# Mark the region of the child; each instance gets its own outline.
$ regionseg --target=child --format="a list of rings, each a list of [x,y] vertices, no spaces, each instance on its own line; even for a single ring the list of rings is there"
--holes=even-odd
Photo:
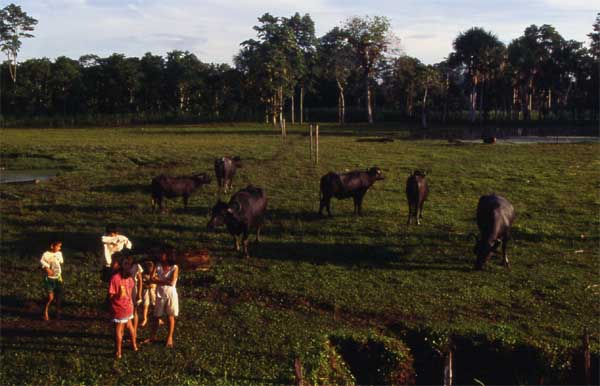
[[[117,255],[113,263],[113,267],[118,268],[118,272],[114,274],[111,278],[108,292],[111,306],[112,316],[112,320],[115,324],[115,358],[120,359],[122,355],[122,343],[125,326],[130,333],[132,341],[132,347],[134,351],[138,351],[136,340],[136,332],[132,325],[133,313],[133,309],[132,294],[134,286],[134,282],[130,275],[131,266],[129,260],[122,255]]]
[[[134,288],[132,292],[133,314],[133,326],[137,334],[138,320],[138,307],[142,302],[142,274],[144,271],[141,265],[134,262],[133,256],[129,255],[127,259],[130,266],[129,274],[134,281]]]
[[[50,244],[50,250],[45,252],[42,256],[40,262],[43,270],[45,271],[44,286],[48,294],[47,301],[44,308],[43,315],[43,320],[48,321],[49,319],[49,306],[56,298],[57,313],[56,311],[57,319],[60,319],[61,306],[63,291],[63,285],[61,264],[64,262],[62,252],[61,254],[62,242],[57,239]]]
[[[102,274],[102,281],[109,282],[113,273],[111,269],[112,257],[113,253],[121,251],[125,247],[131,251],[132,244],[127,237],[118,233],[116,225],[110,223],[106,228],[106,233],[101,239],[103,245],[104,263]]]
[[[143,264],[144,268],[142,276],[143,288],[143,313],[142,318],[141,327],[145,327],[147,324],[148,317],[148,312],[150,305],[155,309],[156,301],[156,290],[157,284],[151,281],[155,275],[155,263],[151,260],[146,260]]]
[[[146,343],[156,341],[159,322],[164,314],[168,317],[169,325],[169,330],[166,342],[166,347],[173,348],[173,338],[175,326],[175,319],[178,315],[179,311],[178,300],[178,295],[176,289],[176,285],[178,277],[179,269],[175,263],[172,249],[168,249],[164,248],[161,252],[159,262],[156,268],[156,277],[152,280],[158,285],[156,293],[157,297],[157,302],[154,313],[155,316],[152,328],[151,337],[145,341]]]

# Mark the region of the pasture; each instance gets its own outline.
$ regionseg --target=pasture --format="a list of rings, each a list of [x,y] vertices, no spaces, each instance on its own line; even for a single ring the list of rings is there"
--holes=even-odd
[[[289,384],[295,382],[294,362],[300,363],[305,383],[381,383],[390,379],[411,379],[419,383],[441,383],[444,355],[454,351],[455,383],[573,383],[581,380],[582,337],[588,332],[596,375],[600,335],[599,220],[600,206],[599,143],[510,145],[454,144],[439,140],[408,140],[401,128],[321,127],[319,165],[314,165],[309,158],[307,126],[289,128],[285,142],[270,126],[238,124],[161,128],[2,130],[1,166],[8,170],[57,169],[58,177],[38,184],[0,184],[1,202],[1,384],[255,384]],[[105,287],[100,278],[99,238],[108,222],[116,223],[134,244],[134,252],[139,259],[165,240],[181,251],[208,249],[213,260],[210,271],[183,271],[178,284],[181,312],[175,332],[175,348],[169,351],[159,344],[144,346],[136,353],[124,348],[122,361],[113,362],[112,329],[103,306]],[[233,181],[234,192],[250,183],[264,188],[269,199],[267,220],[260,244],[250,243],[250,259],[239,258],[225,229],[207,232],[208,212],[216,200],[213,160],[221,155],[240,155],[244,164]],[[517,215],[508,251],[513,270],[507,271],[496,257],[483,272],[473,270],[475,258],[469,233],[476,232],[475,210],[479,197],[494,191],[513,202]],[[332,201],[333,218],[319,218],[319,179],[325,172],[379,166],[385,177],[365,195],[362,217],[352,216],[352,200]],[[38,262],[52,236],[63,238],[65,301],[62,320],[41,321],[42,277]],[[208,171],[214,181],[192,196],[186,212],[180,200],[168,200],[166,214],[151,211],[149,181],[158,174],[183,175]],[[428,170],[430,192],[421,226],[406,226],[407,209],[404,185],[409,172],[416,168]],[[402,363],[405,378],[389,376],[391,363]],[[395,138],[392,143],[368,140],[374,134]],[[147,338],[148,328],[138,333]]]

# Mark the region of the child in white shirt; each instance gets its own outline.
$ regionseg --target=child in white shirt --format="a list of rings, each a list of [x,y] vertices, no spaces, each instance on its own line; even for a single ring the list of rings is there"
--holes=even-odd
[[[57,240],[52,242],[50,245],[50,250],[45,252],[42,256],[40,262],[43,270],[45,271],[44,286],[48,294],[43,313],[43,320],[49,320],[49,305],[56,299],[57,313],[56,312],[57,318],[60,318],[61,306],[63,294],[63,284],[61,264],[64,262],[62,252],[61,254],[62,242]]]
[[[117,228],[114,224],[109,224],[106,228],[105,236],[104,234],[101,239],[103,245],[104,263],[102,274],[102,279],[107,282],[110,281],[113,272],[111,271],[112,257],[113,253],[121,251],[124,247],[131,250],[132,244],[127,237],[118,233]]]

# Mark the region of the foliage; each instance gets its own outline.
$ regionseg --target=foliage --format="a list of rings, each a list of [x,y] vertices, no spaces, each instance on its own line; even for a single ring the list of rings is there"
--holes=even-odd
[[[37,23],[36,19],[28,15],[19,6],[12,3],[0,10],[0,50],[4,52],[7,56],[9,61],[9,67],[11,79],[16,83],[16,75],[17,59],[18,53],[22,44],[21,39],[34,37],[31,33]]]

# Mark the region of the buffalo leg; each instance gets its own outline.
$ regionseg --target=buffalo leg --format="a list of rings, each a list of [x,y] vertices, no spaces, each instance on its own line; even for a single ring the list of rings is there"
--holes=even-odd
[[[364,195],[360,193],[358,195],[354,197],[355,212],[355,216],[356,215],[360,216],[362,211],[362,202]]]
[[[420,220],[424,219],[423,218],[423,211],[424,201],[420,203],[419,211],[419,215],[418,219],[417,224],[420,225]]]
[[[184,209],[187,209],[189,200],[189,196],[188,195],[184,195],[183,197]]]
[[[235,251],[240,251],[240,246],[238,238],[236,235],[233,236],[234,240],[234,245]]]
[[[408,205],[408,214],[407,225],[410,225],[411,221],[412,213],[412,207],[410,203]]]
[[[331,197],[327,196],[323,196],[323,197],[320,202],[319,215],[322,215],[322,212],[323,208],[326,208],[329,216],[332,216],[330,207]]]
[[[248,247],[249,242],[248,239],[248,231],[246,228],[243,233],[242,239],[243,247],[243,254],[245,258],[249,258]]]
[[[260,242],[260,233],[262,225],[258,225],[260,226],[257,226],[256,233],[256,242]]]
[[[508,237],[504,237],[502,241],[502,246],[503,262],[505,267],[510,270],[510,266],[507,254],[507,245]]]

